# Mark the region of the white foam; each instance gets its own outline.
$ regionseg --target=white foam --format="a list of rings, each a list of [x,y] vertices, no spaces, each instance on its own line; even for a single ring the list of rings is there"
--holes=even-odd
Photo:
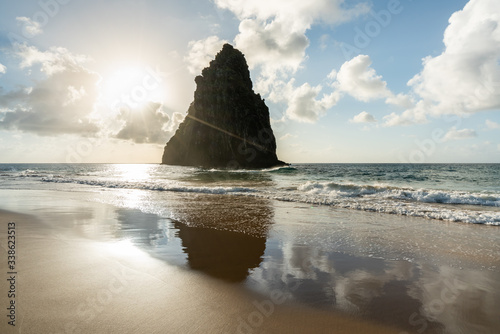
[[[145,190],[160,191],[183,192],[214,194],[245,193],[255,192],[255,189],[243,187],[223,187],[219,186],[215,187],[197,187],[172,184],[145,182],[146,183],[118,181],[108,180],[75,179],[71,178],[59,178],[45,177],[41,179],[43,182],[64,183],[70,183],[109,188],[136,189]]]
[[[476,205],[500,207],[500,194],[472,193],[456,191],[433,190],[405,188],[390,187],[385,185],[358,185],[350,183],[345,184],[330,182],[317,182],[309,181],[296,188],[300,191],[309,195],[316,195],[320,201],[324,197],[332,199],[346,197],[377,197],[381,199],[394,199],[427,203],[453,204]]]
[[[279,189],[265,188],[211,186],[192,186],[177,182],[159,181],[137,182],[110,179],[106,180],[99,180],[87,178],[44,177],[40,180],[45,182],[62,183],[70,183],[109,188],[134,189],[177,192],[230,195],[243,195],[285,201],[307,203],[374,212],[468,223],[494,225],[500,226],[500,210],[496,209],[500,204],[500,196],[493,193],[487,194],[452,191],[399,188],[381,184],[375,185],[361,185],[350,183],[321,182],[309,181],[294,187],[288,187]],[[468,209],[462,205],[474,206],[474,210]],[[463,206],[444,205],[442,204],[460,204]]]

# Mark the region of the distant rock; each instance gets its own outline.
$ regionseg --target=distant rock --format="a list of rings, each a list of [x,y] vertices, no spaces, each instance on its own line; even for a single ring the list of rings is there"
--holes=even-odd
[[[189,107],[187,116],[165,147],[161,164],[189,166],[196,166],[210,168],[267,168],[286,164],[278,159],[276,153],[276,141],[270,123],[269,110],[260,96],[253,91],[249,70],[243,54],[229,44],[225,44],[214,60],[210,62],[210,66],[204,69],[201,76],[194,78],[197,86],[194,96],[194,100]]]

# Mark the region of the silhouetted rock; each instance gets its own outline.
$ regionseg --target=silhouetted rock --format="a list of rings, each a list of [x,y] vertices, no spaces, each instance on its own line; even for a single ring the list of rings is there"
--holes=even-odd
[[[254,93],[247,64],[243,54],[229,44],[225,44],[214,60],[210,62],[210,66],[204,69],[201,76],[194,78],[197,86],[194,96],[194,100],[190,106],[186,117],[165,147],[162,160],[162,164],[225,168],[266,168],[286,164],[276,158],[276,141],[270,125],[269,110],[260,95]]]

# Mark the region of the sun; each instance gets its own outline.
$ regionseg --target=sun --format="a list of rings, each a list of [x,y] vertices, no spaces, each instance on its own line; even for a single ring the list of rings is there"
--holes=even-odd
[[[104,102],[113,110],[118,110],[124,108],[131,110],[140,110],[143,106],[149,102],[156,102],[163,103],[166,99],[166,89],[163,76],[150,67],[134,65],[135,66],[124,66],[112,71],[103,78],[102,95]]]

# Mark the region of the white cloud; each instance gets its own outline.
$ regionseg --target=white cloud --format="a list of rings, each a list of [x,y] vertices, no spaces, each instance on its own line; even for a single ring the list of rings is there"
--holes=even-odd
[[[6,73],[6,69],[7,69],[5,65],[4,67],[4,65],[0,63],[0,74],[4,74]]]
[[[406,110],[401,114],[392,113],[383,117],[385,121],[383,125],[388,127],[395,126],[406,126],[416,124],[423,124],[428,122],[426,115],[429,107],[427,102],[421,100],[412,108]]]
[[[328,74],[327,78],[331,80],[335,80],[337,76],[338,72],[334,69]]]
[[[326,113],[326,111],[337,103],[340,97],[337,91],[329,94],[324,94],[320,97],[322,89],[322,85],[312,86],[306,82],[299,87],[295,87],[295,80],[291,79],[286,85],[284,82],[276,82],[277,89],[270,94],[270,100],[274,102],[287,102],[288,106],[286,110],[286,117],[300,122],[313,123]]]
[[[29,68],[35,65],[41,65],[41,71],[45,73],[47,76],[51,76],[57,73],[65,71],[78,71],[82,69],[84,64],[90,61],[89,57],[82,55],[75,55],[65,48],[59,47],[52,47],[47,51],[44,52],[39,50],[33,46],[28,46],[24,44],[18,44],[16,55],[21,58],[20,68]]]
[[[360,101],[367,102],[379,99],[386,99],[385,103],[406,107],[411,107],[413,103],[409,96],[402,94],[395,95],[387,88],[387,84],[377,72],[371,67],[372,61],[368,55],[360,55],[350,60],[345,62],[337,73],[333,72],[329,74],[329,78],[336,77],[336,82],[332,85],[340,91],[348,94]]]
[[[353,117],[354,118],[350,120],[350,122],[355,123],[372,123],[377,122],[377,121],[374,116],[365,111],[364,111],[359,114]]]
[[[468,139],[477,137],[477,133],[474,130],[470,129],[465,129],[457,130],[456,127],[452,127],[446,134],[443,139],[443,141],[457,140],[464,139]]]
[[[305,34],[313,24],[321,23],[326,24],[338,24],[349,21],[368,12],[370,8],[367,3],[360,3],[350,7],[342,0],[312,0],[308,1],[298,0],[214,0],[218,7],[232,11],[240,20],[239,33],[234,40],[236,47],[244,53],[250,68],[260,70],[255,82],[256,91],[269,97],[272,102],[280,101],[288,104],[287,111],[287,117],[299,121],[314,122],[339,100],[340,95],[336,92],[319,98],[321,87],[305,83],[299,87],[293,87],[294,81],[293,76],[307,57],[306,50],[309,45],[309,40]]]
[[[360,3],[353,7],[347,8],[342,0],[312,0],[308,1],[296,0],[215,0],[216,4],[221,8],[230,10],[240,19],[239,34],[235,37],[236,47],[240,49],[247,55],[250,66],[263,65],[269,71],[289,70],[293,73],[298,69],[305,58],[305,51],[309,43],[306,32],[315,23],[339,24],[350,20],[369,11],[369,6],[365,3]]]
[[[74,55],[64,48],[52,48],[47,51],[43,52],[32,46],[18,45],[17,55],[21,58],[21,68],[29,68],[40,63],[42,71],[46,74],[47,78],[35,82],[34,86],[27,88],[23,87],[0,95],[0,107],[5,107],[8,111],[2,113],[0,128],[7,129],[14,129],[46,136],[74,133],[88,135],[96,134],[99,130],[99,120],[94,117],[95,105],[99,95],[97,84],[101,79],[98,74],[89,70],[82,65],[88,57]]]
[[[30,38],[40,34],[43,32],[41,28],[41,26],[39,22],[34,21],[31,19],[27,17],[16,17],[16,19],[19,23],[23,25],[23,35],[28,38]]]
[[[364,102],[368,102],[372,100],[391,97],[391,93],[387,87],[387,83],[383,81],[381,76],[377,75],[375,70],[369,66],[372,64],[370,57],[366,55],[360,55],[346,62],[341,67],[336,77],[337,81],[335,85],[339,90],[347,93],[357,99]]]
[[[177,112],[174,112],[170,118],[169,122],[165,125],[164,126],[164,130],[173,134],[173,132],[177,130],[178,126],[185,118],[185,114]],[[168,140],[170,138],[165,138],[165,140]]]
[[[305,50],[310,43],[303,32],[294,32],[289,30],[289,26],[284,22],[274,20],[268,23],[264,23],[254,19],[246,19],[240,22],[239,30],[240,32],[235,39],[236,47],[244,52],[251,69],[258,65],[262,65],[265,71],[287,70],[294,72],[299,68],[305,56]]]
[[[82,86],[78,89],[71,85],[67,87],[67,98],[63,105],[64,106],[75,104],[77,101],[82,99],[86,94],[85,88]]]
[[[494,130],[496,129],[500,129],[500,123],[495,122],[490,120],[486,120],[485,123],[488,129]]]
[[[177,127],[183,116],[175,112],[171,118],[160,105],[145,101],[145,106],[134,110],[115,109],[109,108],[102,97],[101,76],[87,67],[88,56],[74,54],[65,48],[52,47],[47,50],[41,50],[34,46],[19,43],[15,48],[15,54],[19,60],[19,67],[23,69],[30,75],[33,69],[40,69],[44,76],[31,77],[32,87],[21,87],[7,91],[0,90],[0,130],[16,130],[43,136],[58,136],[66,134],[74,134],[86,137],[101,137],[112,136],[137,143],[164,143]]]
[[[392,94],[386,99],[385,103],[405,108],[413,108],[416,106],[415,102],[409,95],[401,93],[400,93],[396,95]]]
[[[462,10],[455,13],[450,17],[448,26],[444,34],[445,51],[437,57],[426,57],[423,61],[423,70],[408,82],[419,96],[432,107],[426,112],[435,115],[473,113],[483,110],[500,108],[500,14],[500,2],[496,0],[470,0]]]
[[[273,18],[287,19],[291,24],[291,29],[300,29],[304,26],[310,25],[314,20],[330,24],[336,24],[349,21],[356,17],[369,11],[369,6],[365,3],[360,3],[353,7],[347,9],[344,4],[345,0],[312,0],[308,1],[294,0],[215,0],[215,2],[220,8],[229,10],[236,14],[240,20],[245,18],[254,17],[259,20],[264,21]]]
[[[97,74],[86,70],[76,72],[68,71],[60,72],[36,84],[31,91],[23,89],[9,94],[11,96],[5,99],[1,98],[0,106],[4,103],[11,103],[11,109],[5,114],[0,124],[0,128],[9,129],[15,129],[47,136],[68,133],[75,133],[88,135],[99,132],[98,122],[92,116],[96,100],[98,96],[97,83],[100,79]],[[80,87],[80,93],[84,91],[84,94],[70,103],[68,99],[71,87]]]
[[[191,41],[188,45],[189,49],[188,54],[184,59],[188,65],[188,69],[192,74],[197,75],[201,74],[202,69],[208,66],[210,61],[214,59],[216,54],[222,49],[222,46],[228,41],[221,40],[216,36],[211,36],[203,40]]]
[[[322,88],[321,86],[311,87],[307,82],[299,87],[293,90],[290,96],[289,104],[286,113],[289,118],[299,121],[312,123],[316,121],[325,113],[328,106],[321,101],[316,99]]]

